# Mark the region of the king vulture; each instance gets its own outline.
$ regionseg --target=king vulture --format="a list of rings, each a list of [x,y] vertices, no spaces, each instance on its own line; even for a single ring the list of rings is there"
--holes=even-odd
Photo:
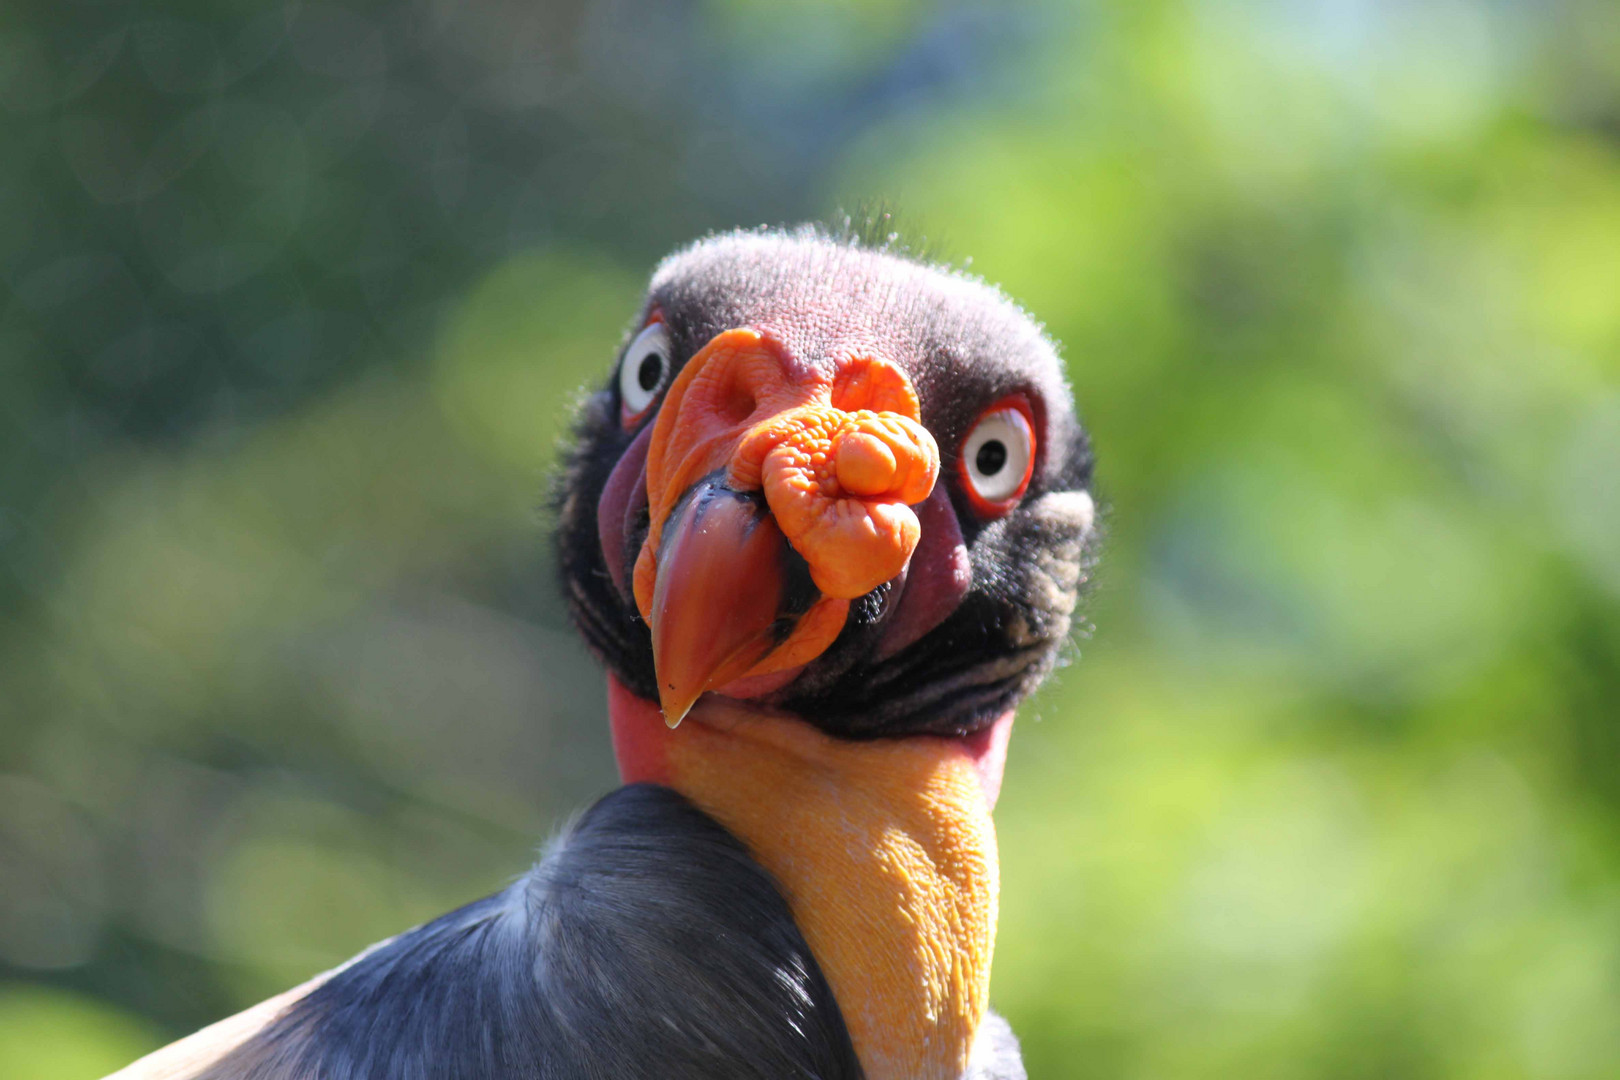
[[[1092,457],[1052,343],[1029,316],[995,289],[960,273],[810,228],[715,235],[670,256],[658,267],[606,382],[584,402],[556,487],[558,566],[573,621],[607,670],[608,721],[624,785],[595,803],[510,887],[373,947],[338,969],[140,1060],[119,1077],[233,1080],[569,1080],[577,1078],[957,1080],[1023,1077],[1016,1038],[987,1005],[998,896],[998,861],[992,816],[1015,709],[1052,668],[1067,638],[1093,535]]]

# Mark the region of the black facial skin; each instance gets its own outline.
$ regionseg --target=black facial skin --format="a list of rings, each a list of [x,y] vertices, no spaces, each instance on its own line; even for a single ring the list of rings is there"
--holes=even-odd
[[[972,734],[1015,706],[1051,670],[1069,633],[1072,609],[1088,575],[1095,537],[1089,495],[1093,464],[1089,443],[1074,414],[1054,349],[1031,319],[993,289],[957,275],[805,230],[731,234],[707,240],[672,256],[657,270],[632,335],[656,309],[671,333],[674,354],[671,377],[716,334],[736,327],[755,327],[778,339],[795,363],[827,366],[853,351],[877,351],[907,372],[918,392],[922,419],[942,451],[939,484],[946,488],[972,569],[972,584],[955,609],[920,639],[883,660],[876,655],[908,583],[889,583],[854,603],[842,634],[797,679],[761,703],[796,714],[830,734],[845,738]],[[557,487],[559,568],[572,615],[589,645],[630,690],[656,701],[650,633],[629,595],[617,588],[604,562],[595,513],[602,489],[636,435],[655,418],[660,400],[628,431],[621,424],[616,366],[602,388],[584,403]],[[1036,459],[1029,489],[1014,508],[1000,517],[980,517],[963,486],[956,455],[984,409],[1014,393],[1024,395],[1035,411]],[[649,524],[644,494],[632,502],[619,555],[626,583]]]

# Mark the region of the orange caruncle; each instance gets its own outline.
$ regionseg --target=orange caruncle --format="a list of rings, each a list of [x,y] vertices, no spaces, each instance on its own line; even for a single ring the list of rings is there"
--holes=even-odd
[[[812,578],[825,595],[853,600],[895,576],[905,567],[920,536],[918,520],[907,504],[926,499],[938,474],[938,452],[931,436],[914,420],[891,413],[847,412],[830,405],[813,404],[790,410],[749,431],[732,460],[727,479],[740,490],[761,489],[784,535],[810,566]]]

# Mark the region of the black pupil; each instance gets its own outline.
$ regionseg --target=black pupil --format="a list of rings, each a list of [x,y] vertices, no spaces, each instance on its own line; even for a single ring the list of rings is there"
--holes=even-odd
[[[655,390],[659,384],[663,367],[660,355],[655,352],[650,352],[644,356],[640,362],[637,372],[637,382],[642,390],[649,393]]]
[[[988,440],[980,446],[976,454],[975,463],[978,472],[987,477],[996,475],[1007,462],[1009,452],[1001,440]]]

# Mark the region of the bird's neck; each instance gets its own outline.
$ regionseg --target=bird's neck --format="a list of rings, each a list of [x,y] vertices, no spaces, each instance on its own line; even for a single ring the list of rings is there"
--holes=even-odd
[[[657,706],[636,697],[610,677],[609,692],[615,749],[625,781],[652,780],[675,788],[733,832],[777,881],[844,1014],[854,1045],[870,1080],[955,1080],[965,1069],[975,1032],[986,1010],[997,906],[998,864],[991,810],[997,793],[1012,715],[970,740],[924,737],[856,742],[833,739],[799,720],[767,713],[727,699],[706,698],[676,731],[667,730]]]

